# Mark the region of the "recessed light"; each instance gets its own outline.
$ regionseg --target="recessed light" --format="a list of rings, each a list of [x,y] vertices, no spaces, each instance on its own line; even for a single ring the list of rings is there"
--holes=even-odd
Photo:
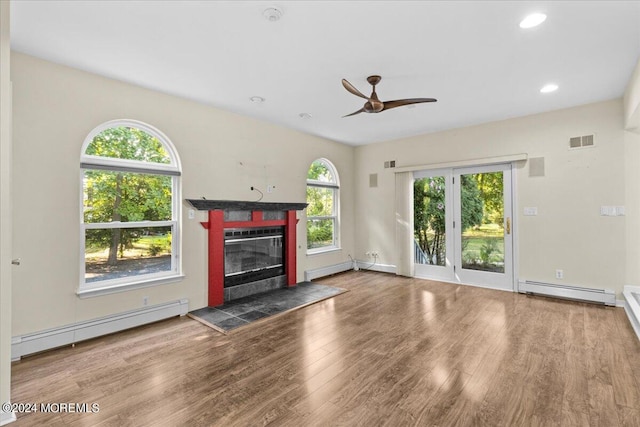
[[[281,18],[283,14],[281,10],[275,7],[271,7],[266,9],[263,11],[263,16],[270,22],[275,22],[281,19]]]
[[[554,84],[548,84],[544,86],[540,89],[541,94],[542,93],[550,93],[555,91],[558,89],[558,85]]]
[[[265,98],[258,96],[251,96],[253,97],[249,98],[251,102],[258,104],[263,103],[265,100]]]
[[[539,25],[546,20],[546,15],[542,13],[533,13],[524,18],[519,24],[521,28],[525,29],[534,27]]]
[[[299,117],[302,119],[311,119],[313,117],[310,113],[302,112],[304,113],[299,113]]]

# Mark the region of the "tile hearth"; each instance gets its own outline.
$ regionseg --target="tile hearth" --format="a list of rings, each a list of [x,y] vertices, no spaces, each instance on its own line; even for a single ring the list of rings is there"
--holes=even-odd
[[[309,305],[340,294],[347,291],[344,289],[308,282],[301,282],[294,287],[282,288],[234,300],[217,307],[205,307],[188,313],[189,316],[221,332],[226,333],[232,330],[249,324],[257,320],[282,313]]]

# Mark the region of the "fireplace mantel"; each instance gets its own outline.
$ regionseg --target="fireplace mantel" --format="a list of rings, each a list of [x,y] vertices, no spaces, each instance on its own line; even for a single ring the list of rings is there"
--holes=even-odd
[[[213,307],[221,305],[225,302],[226,294],[224,287],[225,275],[225,231],[236,228],[245,228],[282,227],[284,234],[284,240],[283,244],[285,263],[284,269],[283,282],[286,286],[296,286],[296,254],[297,250],[296,233],[296,212],[306,208],[308,203],[261,202],[225,200],[185,199],[194,208],[201,211],[207,211],[208,219],[200,224],[208,231],[208,306]],[[227,214],[242,212],[248,213],[240,218],[236,215]],[[252,288],[256,282],[251,282],[247,288]],[[227,296],[232,297],[231,290]],[[275,211],[276,215],[271,214]]]
[[[305,209],[308,203],[269,202],[242,201],[228,200],[218,200],[196,199],[186,199],[187,202],[193,207],[198,210],[240,210],[263,211],[297,211]]]

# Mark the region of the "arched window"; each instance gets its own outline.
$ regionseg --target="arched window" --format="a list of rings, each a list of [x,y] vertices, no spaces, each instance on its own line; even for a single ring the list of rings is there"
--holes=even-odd
[[[105,123],[92,131],[84,141],[81,157],[81,276],[78,294],[86,294],[111,292],[115,289],[127,288],[165,282],[174,281],[181,273],[179,258],[180,238],[179,215],[179,196],[181,168],[179,159],[173,145],[166,136],[154,128],[143,123],[129,120],[118,120]]]
[[[339,179],[335,168],[331,162],[326,159],[316,159],[308,170],[307,181],[307,253],[314,253],[339,248]]]

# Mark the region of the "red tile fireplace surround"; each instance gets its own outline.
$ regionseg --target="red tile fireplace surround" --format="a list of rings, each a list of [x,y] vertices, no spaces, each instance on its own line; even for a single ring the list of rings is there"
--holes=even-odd
[[[213,307],[221,305],[227,300],[236,298],[231,297],[231,288],[225,288],[225,235],[238,234],[237,230],[245,230],[242,234],[257,234],[267,230],[280,228],[284,231],[281,238],[282,246],[280,256],[284,258],[284,275],[279,277],[286,286],[294,286],[297,280],[296,271],[296,226],[297,222],[296,211],[306,209],[307,203],[282,203],[195,199],[185,200],[197,210],[208,211],[208,221],[201,223],[208,233],[208,306]],[[242,292],[253,292],[246,289]]]

